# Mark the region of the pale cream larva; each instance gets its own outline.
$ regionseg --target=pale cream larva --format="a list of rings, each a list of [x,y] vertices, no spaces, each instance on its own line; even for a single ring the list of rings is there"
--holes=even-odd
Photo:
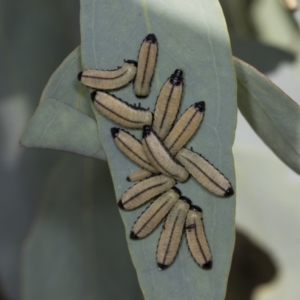
[[[164,140],[168,134],[176,118],[180,104],[183,88],[183,73],[181,69],[176,69],[175,71],[163,86],[159,94],[156,102],[154,114],[152,127],[153,129],[161,140]]]
[[[134,171],[127,176],[127,181],[133,182],[142,180],[143,179],[147,178],[153,175],[152,174],[150,171],[144,169],[140,169],[135,171]]]
[[[195,133],[199,126],[203,118],[205,109],[205,101],[201,101],[194,104],[185,111],[176,123],[164,141],[165,147],[169,150],[172,155],[174,155],[181,149],[182,149]]]
[[[91,69],[82,71],[78,75],[78,80],[83,84],[87,86],[95,89],[104,90],[112,90],[117,89],[126,85],[133,80],[136,74],[137,62],[132,60],[125,60],[123,66],[115,70],[97,70]]]
[[[165,147],[169,150],[172,155],[175,155],[190,139],[194,134],[200,125],[201,121],[202,121],[205,109],[205,102],[201,101],[194,104],[184,112],[170,132],[164,142]],[[129,175],[129,177],[135,179],[139,180],[150,176],[148,173],[140,171],[139,173],[132,175],[139,175],[137,176],[133,176]],[[155,121],[155,113],[154,115],[154,123]]]
[[[129,104],[114,96],[104,92],[100,91],[94,91],[91,95],[92,101],[94,102],[95,108],[99,111],[104,115],[115,122],[125,127],[137,129],[143,128],[144,125],[148,125],[152,123],[152,114],[149,110]]]
[[[192,205],[187,215],[185,224],[186,234],[186,238],[189,249],[193,257],[198,264],[204,269],[212,269],[212,257],[211,253],[206,237],[203,224],[202,217],[202,210],[199,206]]]
[[[153,173],[158,173],[158,171],[152,166],[147,157],[144,151],[142,144],[132,135],[126,131],[118,128],[113,127],[115,128],[111,128],[111,133],[115,143],[120,150],[129,158],[137,164],[143,168]]]
[[[156,170],[181,182],[187,181],[189,174],[181,164],[173,158],[173,157],[170,153],[164,146],[160,140],[156,135],[150,126],[143,126],[143,138],[142,143],[146,154],[148,159]]]
[[[142,181],[136,184],[125,192],[122,196],[118,203],[119,207],[125,210],[131,210],[136,208],[155,197],[163,193],[173,187],[176,183],[175,179],[162,175],[156,175]]]
[[[191,202],[188,198],[184,197],[180,197],[169,213],[167,217],[161,233],[160,239],[158,245],[156,256],[157,264],[159,269],[163,270],[167,268],[171,265],[175,258],[177,254],[180,244],[182,237],[184,227],[187,214],[189,210]]]
[[[217,169],[208,161],[201,155],[191,150],[184,148],[177,153],[176,158],[196,180],[211,192],[218,196],[224,197],[228,197],[234,194],[234,191],[228,179]]]
[[[144,97],[149,96],[151,83],[155,68],[158,50],[158,44],[156,36],[152,33],[147,35],[142,44],[140,48],[136,76],[134,82],[134,92],[137,97]]]
[[[151,233],[168,213],[173,206],[180,197],[180,191],[176,188],[172,188],[160,196],[156,199],[154,201],[141,215],[137,220],[132,228],[130,235],[130,239],[140,239],[145,237]]]

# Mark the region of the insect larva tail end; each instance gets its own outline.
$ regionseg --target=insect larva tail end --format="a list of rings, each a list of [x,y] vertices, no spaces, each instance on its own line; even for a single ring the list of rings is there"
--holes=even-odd
[[[98,91],[93,91],[91,94],[91,100],[94,102],[97,92]]]
[[[166,269],[170,266],[166,265],[160,263],[157,263],[158,269],[162,271],[163,270],[164,270]]]
[[[180,69],[176,69],[172,75],[171,75],[170,79],[170,83],[175,86],[176,86],[180,85],[183,79],[183,71]]]
[[[79,72],[81,73],[78,73],[77,77],[78,81],[81,81],[82,76],[83,72]]]
[[[137,67],[137,61],[131,60],[124,60],[124,62],[134,66]]]
[[[145,94],[141,95],[143,94],[138,95],[140,94],[135,94],[137,98],[142,99],[147,97],[148,95],[149,94]]]
[[[189,204],[190,206],[192,203],[192,201],[188,198],[184,196],[181,196],[180,199],[181,200]]]
[[[119,208],[123,209],[124,210],[125,210],[124,206],[121,199],[120,201],[119,199],[118,204]]]
[[[126,180],[129,182],[131,182],[129,175],[128,177],[127,175]]]
[[[138,234],[135,234],[132,230],[130,233],[130,239],[134,240],[138,240],[140,238],[136,235]]]
[[[208,270],[212,269],[212,261],[209,261],[204,264],[202,266],[203,269]]]
[[[190,232],[191,230],[196,228],[196,224],[192,224],[187,226],[184,228]]]
[[[199,206],[193,205],[191,205],[190,210],[192,210],[198,212],[202,212],[202,210]]]
[[[233,195],[234,193],[234,191],[232,187],[231,187],[227,189],[224,195],[224,197],[229,197]]]
[[[156,43],[157,42],[157,38],[156,38],[155,34],[151,33],[152,34],[148,34],[145,39],[148,43]]]
[[[144,125],[143,128],[143,138],[145,138],[149,136],[151,134],[152,130],[151,126],[147,125]]]
[[[182,195],[181,191],[176,187],[171,188],[180,196]]]
[[[195,103],[194,107],[199,111],[202,112],[206,111],[205,110],[205,102],[203,101],[202,101]]]
[[[111,127],[111,134],[113,138],[116,138],[117,137],[119,132],[119,128],[117,128],[113,127],[112,129]]]

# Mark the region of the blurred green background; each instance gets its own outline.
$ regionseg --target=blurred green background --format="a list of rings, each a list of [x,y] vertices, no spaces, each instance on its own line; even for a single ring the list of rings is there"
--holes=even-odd
[[[0,223],[0,282],[2,299],[30,299],[22,296],[27,293],[27,287],[23,284],[31,281],[23,278],[23,267],[31,268],[22,259],[23,251],[26,247],[28,240],[36,231],[37,218],[58,224],[67,221],[63,225],[73,229],[69,232],[71,241],[73,235],[82,235],[82,228],[89,231],[90,222],[99,222],[97,231],[93,232],[90,238],[81,243],[100,243],[96,248],[101,249],[101,253],[87,253],[87,263],[94,267],[86,283],[94,288],[100,289],[104,299],[128,299],[123,297],[127,294],[130,299],[142,299],[127,249],[123,228],[115,202],[111,201],[113,190],[106,162],[83,158],[79,156],[48,150],[19,148],[18,141],[28,122],[38,104],[41,93],[50,76],[66,56],[80,44],[79,19],[79,1],[37,0],[9,1],[0,1],[0,61],[1,65],[0,82],[0,118],[1,198]],[[233,54],[255,66],[262,72],[266,73],[289,94],[296,99],[299,94],[299,76],[298,67],[299,31],[296,16],[288,12],[277,1],[221,0],[231,37]],[[237,225],[239,229],[228,288],[227,300],[250,299],[255,286],[273,279],[280,270],[281,263],[276,261],[276,251],[263,243],[253,230],[245,223],[243,202],[250,194],[242,184],[251,178],[251,173],[239,179],[239,170],[247,174],[243,163],[248,156],[263,152],[270,160],[270,166],[278,165],[280,169],[287,173],[287,182],[292,182],[293,188],[283,185],[287,199],[299,181],[270,151],[260,148],[266,146],[259,141],[240,115],[235,147],[238,189]],[[92,196],[101,199],[101,203],[82,201],[78,195],[88,193],[89,182],[85,182],[84,173],[94,175],[98,180],[92,184],[104,184],[106,190]],[[84,218],[76,223],[76,215],[66,221],[72,212],[72,205],[84,206]],[[74,269],[74,274],[83,270],[84,264],[76,266],[75,255],[66,266]],[[51,211],[61,207],[63,213],[53,221]],[[53,190],[60,191],[61,200],[68,198],[65,204],[52,196]],[[55,181],[56,173],[66,178],[64,185]],[[297,299],[298,291],[282,299]],[[83,182],[82,190],[71,185],[74,178],[74,184]],[[46,286],[50,289],[56,289],[54,280]],[[37,292],[43,284],[37,281],[36,286]],[[48,264],[36,258],[36,264]],[[276,299],[262,296],[254,299]],[[97,262],[88,258],[98,257]],[[117,275],[115,271],[117,267],[121,270]],[[73,193],[64,191],[69,187]],[[130,280],[122,283],[124,277]],[[269,196],[263,191],[260,195]],[[265,158],[261,157],[261,161],[266,162]],[[111,251],[111,244],[116,251]]]

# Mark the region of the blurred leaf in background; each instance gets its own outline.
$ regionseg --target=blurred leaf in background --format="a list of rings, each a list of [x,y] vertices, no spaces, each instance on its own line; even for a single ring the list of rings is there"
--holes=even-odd
[[[0,175],[1,204],[0,227],[0,265],[1,285],[8,299],[20,299],[20,281],[21,247],[32,223],[35,210],[40,201],[44,182],[51,167],[60,155],[58,152],[46,150],[34,149],[26,151],[19,147],[18,141],[37,105],[42,91],[50,76],[63,59],[80,43],[78,18],[79,10],[79,3],[70,0],[64,1],[29,0],[19,1],[0,1],[0,44],[1,67],[0,82],[1,115],[0,142],[1,146]]]
[[[110,299],[142,299],[135,272],[129,257],[124,235],[123,226],[116,208],[112,183],[106,162],[97,162],[93,160],[70,155],[63,154],[53,167],[47,178],[37,218],[31,231],[25,247],[22,277],[23,291],[23,299],[32,300],[36,299],[55,300]]]
[[[273,152],[293,170],[300,175],[300,106],[290,98],[261,73],[251,66],[237,58],[234,58],[238,84],[238,103],[240,111],[254,130]]]
[[[251,38],[255,38],[256,34],[256,30],[251,17],[249,13],[250,8],[254,1],[255,0],[220,0],[221,5],[226,19],[229,32],[237,36]]]
[[[262,36],[269,37],[269,30],[273,30],[270,36],[274,36],[278,40],[286,39],[286,35],[291,36],[297,32],[293,22],[293,16],[281,5],[280,0],[262,0],[258,1],[250,0],[220,0],[224,12],[228,26],[230,36],[233,55],[245,61],[253,66],[263,73],[273,71],[281,62],[293,62],[296,58],[295,51],[291,51],[291,45],[288,47],[277,47],[278,43],[268,43],[267,39],[262,38]],[[274,28],[282,26],[284,29],[280,28],[279,32],[286,30],[285,34],[279,34]],[[276,8],[270,10],[265,6],[272,6]],[[278,14],[283,17],[278,20],[277,15]],[[263,25],[267,23],[272,23],[268,26]],[[275,27],[271,25],[273,23],[277,23]],[[260,16],[259,20],[256,15]],[[273,14],[275,10],[277,14]]]
[[[239,195],[237,203],[237,226],[255,243],[267,252],[277,268],[277,277],[270,283],[258,288],[251,298],[257,300],[299,299],[299,285],[294,279],[300,267],[293,255],[299,252],[298,242],[293,237],[296,233],[294,228],[299,228],[298,221],[300,217],[298,190],[300,183],[299,177],[278,159],[254,133],[239,113],[237,132],[234,149],[238,182]],[[267,72],[267,76],[285,92],[300,104],[299,73],[298,63],[299,59],[299,26],[296,22],[300,12],[291,13],[287,11],[279,1],[260,0],[252,2],[246,19],[251,19],[256,32],[256,41],[246,36],[241,37],[231,34],[234,54],[248,62],[263,72]],[[285,124],[293,124],[288,133],[297,138],[299,129],[299,120],[285,116],[278,114],[278,118]],[[277,101],[282,97],[274,96],[269,99],[270,105],[274,100],[274,109],[279,107]],[[283,106],[279,111],[285,112],[289,105],[285,105],[283,101]],[[267,93],[269,87],[260,90]],[[261,116],[262,128],[265,119]],[[261,268],[261,263],[257,262],[257,268]],[[299,110],[297,106],[292,115]],[[247,114],[251,115],[249,110],[244,110]],[[284,147],[282,151],[287,151],[288,147]],[[286,154],[286,159],[290,159],[290,155]],[[247,260],[246,253],[243,260]]]
[[[276,1],[270,0],[263,0],[259,1],[254,1],[250,11],[250,15],[257,30],[257,36],[258,40],[266,44],[270,45],[275,46],[280,49],[286,50],[296,54],[299,53],[299,25],[296,20],[294,14],[290,12],[282,5],[281,0]]]

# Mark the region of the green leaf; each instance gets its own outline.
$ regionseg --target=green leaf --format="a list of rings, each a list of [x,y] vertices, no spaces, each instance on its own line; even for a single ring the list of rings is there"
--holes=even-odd
[[[108,299],[140,299],[141,295],[133,268],[128,254],[121,221],[115,207],[111,178],[107,175],[109,171],[106,162],[97,162],[90,159],[63,154],[53,167],[46,181],[42,199],[37,217],[27,239],[23,255],[22,282],[22,299],[27,300],[80,300],[87,299],[91,300]],[[102,187],[98,186],[101,181]]]
[[[300,290],[299,281],[291,278],[298,278],[299,272],[298,254],[300,253],[300,244],[298,238],[295,238],[300,227],[300,213],[299,206],[300,184],[300,177],[294,172],[288,168],[274,155],[263,146],[257,144],[247,148],[243,147],[235,147],[234,154],[236,165],[236,173],[239,180],[239,198],[237,207],[236,222],[236,226],[268,255],[275,269],[275,276],[271,278],[271,270],[268,271],[269,276],[264,279],[265,283],[255,287],[252,294],[252,299],[270,299],[274,300],[289,299],[295,299],[295,295],[300,295]],[[264,263],[260,264],[261,272],[261,276],[266,276],[267,262],[264,258]],[[239,299],[245,299],[245,297],[240,297]],[[292,261],[297,263],[289,263]]]
[[[300,138],[299,134],[300,114],[300,106],[289,97],[266,77],[250,65],[235,57],[234,59],[238,82],[238,104],[241,112],[247,120],[253,129],[278,157],[297,173],[300,174]]]
[[[182,68],[185,76],[184,85],[185,89],[180,114],[192,104],[201,100],[206,100],[206,113],[200,129],[189,145],[206,157],[227,176],[235,187],[235,180],[233,160],[231,149],[236,125],[236,81],[225,22],[218,1],[214,0],[191,0],[187,2],[176,0],[157,1],[155,0],[133,1],[86,0],[81,2],[81,20],[82,60],[84,68],[113,69],[123,64],[123,59],[137,59],[140,44],[145,36],[151,32],[156,34],[159,44],[158,60],[150,96],[145,100],[136,99],[131,85],[115,92],[117,96],[130,103],[141,102],[142,107],[148,107],[153,110],[158,93],[162,85],[176,68]],[[194,261],[186,246],[186,241],[182,242],[177,258],[170,268],[162,272],[157,269],[155,257],[161,226],[149,237],[140,241],[131,241],[128,236],[133,223],[145,207],[130,212],[120,211],[125,226],[128,245],[145,299],[224,299],[234,243],[235,229],[234,225],[235,205],[235,196],[225,199],[217,198],[191,179],[186,183],[178,185],[184,195],[203,208],[206,233],[212,251],[214,264],[211,271],[202,270]],[[126,175],[139,168],[128,160],[116,147],[111,137],[110,128],[117,125],[96,112],[98,127],[113,179],[117,201],[132,184],[126,182]],[[140,139],[142,131],[131,131]]]
[[[283,4],[278,1],[253,1],[253,4],[251,5],[250,16],[255,27],[259,41],[265,44],[274,46],[277,48],[285,50],[290,52],[295,53],[299,52],[299,47],[295,47],[295,43],[291,42],[297,34],[299,30],[299,26],[295,18],[295,14],[289,12]],[[268,18],[265,16],[268,15]]]
[[[27,128],[21,137],[20,144],[26,147],[33,147],[46,148],[66,151],[86,156],[106,160],[97,131],[97,127],[90,104],[86,100],[90,91],[77,81],[77,75],[81,69],[80,48],[77,48],[70,54],[58,68],[51,77],[45,88],[41,97],[40,103]]]
[[[255,38],[255,29],[249,16],[249,6],[252,4],[248,1],[232,0],[219,0],[222,7],[226,20],[229,32],[232,34],[233,33],[239,36],[250,37]]]

